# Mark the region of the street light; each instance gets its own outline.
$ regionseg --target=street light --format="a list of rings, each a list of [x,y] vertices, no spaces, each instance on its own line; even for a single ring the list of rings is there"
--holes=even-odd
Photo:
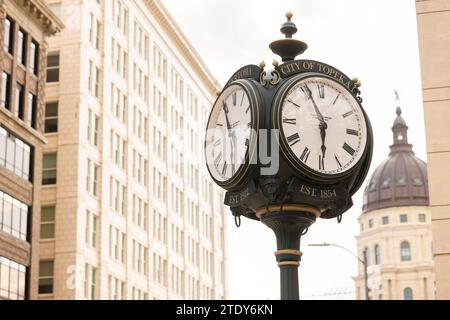
[[[363,264],[364,268],[364,274],[365,294],[365,300],[369,300],[368,276],[367,271],[367,265],[366,256],[364,253],[364,260],[360,258],[351,251],[344,247],[336,244],[329,243],[323,242],[325,243],[308,244],[308,246],[324,247],[328,246],[332,246],[340,248],[346,251],[355,257],[359,262]]]

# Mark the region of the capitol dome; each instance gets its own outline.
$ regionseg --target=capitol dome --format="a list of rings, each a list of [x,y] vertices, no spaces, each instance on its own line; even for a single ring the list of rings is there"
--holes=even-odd
[[[399,106],[396,111],[397,115],[392,128],[394,141],[390,148],[389,156],[374,172],[370,178],[364,192],[363,205],[363,213],[384,208],[404,206],[429,206],[429,197],[427,173],[427,166],[425,162],[414,155],[411,144],[408,143],[407,134],[408,127],[405,121],[401,115],[401,110]]]

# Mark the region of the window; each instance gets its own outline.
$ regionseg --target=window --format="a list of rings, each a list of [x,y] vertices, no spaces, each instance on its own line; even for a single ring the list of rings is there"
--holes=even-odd
[[[371,265],[370,264],[370,249],[366,247],[363,252],[364,261],[365,261],[367,266]]]
[[[42,184],[45,185],[52,185],[56,184],[57,180],[57,156],[56,152],[51,154],[44,154],[43,157],[43,167]]]
[[[413,185],[418,187],[423,186],[423,182],[421,178],[417,177],[413,178]]]
[[[13,41],[14,35],[14,22],[10,17],[6,17],[4,21],[4,50],[9,53],[13,55],[13,49],[14,45]]]
[[[36,97],[33,93],[29,92],[28,95],[28,112],[26,117],[26,121],[28,125],[35,129],[36,129],[36,119],[37,101]]]
[[[14,136],[5,129],[0,126],[0,164],[18,176],[27,180],[30,180],[30,175],[31,147],[19,139]]]
[[[125,208],[126,191],[126,187],[122,185],[119,181],[112,177],[110,177],[110,206],[113,211],[118,214],[123,215],[126,213]]]
[[[369,221],[369,228],[373,228],[373,219],[369,219],[368,223]]]
[[[408,218],[407,214],[401,214],[400,217],[400,222],[402,223],[406,223],[408,222]]]
[[[94,96],[99,99],[100,81],[100,69],[91,61],[89,61],[89,76],[88,80],[89,92]]]
[[[45,133],[51,133],[58,132],[58,102],[48,102],[50,103],[46,103],[45,110]]]
[[[377,265],[381,263],[381,252],[380,247],[377,243],[377,245],[375,245],[375,264]]]
[[[55,206],[50,206],[48,207],[42,207],[41,212],[40,239],[54,239],[55,233]]]
[[[91,195],[96,196],[97,196],[98,174],[99,168],[92,160],[88,159],[87,162],[87,173],[86,186],[87,190]]]
[[[53,293],[54,271],[54,261],[52,260],[50,261],[40,261],[39,268],[39,280],[38,293],[41,294],[51,294]]]
[[[386,189],[390,187],[391,179],[389,178],[385,178],[387,179],[384,179],[381,185],[382,190],[383,189]]]
[[[27,239],[27,227],[28,223],[29,207],[25,204],[7,194],[0,191],[0,230],[15,237],[24,241],[28,240]]]
[[[59,82],[59,78],[60,60],[60,53],[58,52],[52,52],[54,53],[49,53],[47,57],[47,82],[50,83],[55,82]]]
[[[18,33],[17,53],[17,62],[22,65],[26,65],[26,61],[27,51],[26,53],[27,45],[27,35],[24,31],[20,29]]]
[[[97,248],[97,242],[98,216],[88,210],[86,212],[86,220],[85,237],[85,241],[87,245],[93,248]]]
[[[426,214],[421,213],[421,214],[418,215],[419,221],[420,222],[426,222]]]
[[[92,110],[88,110],[88,120],[87,135],[88,142],[95,146],[98,146],[98,140],[99,122],[99,118]]]
[[[382,224],[385,225],[389,224],[389,216],[383,216],[382,219]]]
[[[30,58],[29,69],[30,73],[35,75],[38,76],[39,68],[39,45],[36,41],[32,40],[30,44],[30,55],[29,60]]]
[[[126,164],[125,162],[126,156],[126,143],[122,137],[117,133],[112,130],[111,131],[111,149],[110,153],[111,155],[111,159],[119,168],[124,169]]]
[[[24,88],[22,84],[18,83],[16,85],[15,102],[14,109],[13,111],[16,116],[23,120],[24,120]]]
[[[4,299],[15,300],[25,300],[26,271],[26,267],[13,261],[6,258],[0,256],[0,300]]]
[[[92,300],[96,299],[97,274],[97,269],[89,264],[85,264],[84,285],[84,294],[86,299],[90,299]]]
[[[403,241],[401,244],[401,261],[410,261],[411,259],[410,245],[408,241]]]
[[[397,186],[401,187],[406,186],[406,178],[403,176],[401,176],[397,178],[396,185]]]
[[[133,239],[132,253],[133,257],[132,262],[133,270],[143,275],[147,275],[147,249],[145,246],[134,240]]]
[[[0,104],[3,107],[9,110],[11,110],[10,100],[11,98],[11,77],[8,73],[4,72],[2,74],[2,88]]]
[[[122,263],[126,262],[125,261],[125,257],[126,239],[126,235],[118,229],[114,227],[111,224],[109,232],[110,231],[109,235],[110,239],[109,253],[111,258],[116,261]]]
[[[111,106],[113,115],[122,122],[126,122],[127,97],[122,92],[122,91],[113,84],[111,86]]]
[[[95,49],[99,49],[100,41],[100,23],[91,12],[90,17],[90,21],[89,38],[90,42],[93,46]]]
[[[405,288],[403,292],[404,300],[413,300],[413,292],[411,288],[410,287],[406,287],[408,288]]]
[[[122,281],[112,276],[109,276],[109,300],[124,300],[125,298],[125,282]]]

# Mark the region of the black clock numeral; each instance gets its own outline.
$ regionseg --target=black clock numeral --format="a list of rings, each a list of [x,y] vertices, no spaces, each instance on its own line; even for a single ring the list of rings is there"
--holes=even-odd
[[[325,170],[324,161],[324,157],[321,156],[323,155],[319,155],[319,170]]]
[[[308,160],[309,156],[311,152],[309,149],[310,148],[305,147],[305,148],[301,156],[300,155],[300,160],[304,162],[305,164]]]
[[[287,99],[287,102],[290,103],[296,107],[300,109],[302,107],[300,105],[296,103],[289,99]]]
[[[236,170],[235,169],[235,165],[233,162],[232,167],[232,175],[234,175]]]
[[[350,146],[346,143],[345,142],[342,148],[346,151],[352,156],[354,155],[356,151]]]
[[[245,142],[245,146],[248,147],[250,142],[248,138],[247,138]]]
[[[217,156],[214,161],[215,166],[217,167],[220,162],[222,158],[222,152],[220,152]]]
[[[290,146],[292,147],[299,142],[300,142],[300,137],[298,133],[296,133],[292,135],[288,137],[287,136],[287,140]]]
[[[343,118],[346,118],[354,113],[354,111],[352,110],[348,112],[347,112],[341,116],[343,116]]]
[[[245,95],[244,91],[242,94],[242,98],[240,104],[240,106],[242,106],[245,96]]]
[[[246,110],[246,115],[250,110],[250,104]]]
[[[347,134],[357,136],[359,136],[359,132],[357,130],[351,129],[346,129]]]
[[[342,166],[342,165],[339,160],[337,156],[335,155],[334,154],[336,162],[340,169]]]
[[[223,105],[223,109],[226,114],[230,113],[229,112],[229,109],[226,103],[225,102],[224,100]]]
[[[232,94],[233,106],[236,106],[237,102],[237,93],[235,90]]]
[[[333,103],[333,105],[335,105],[341,94],[339,92],[335,99]]]
[[[216,123],[216,126],[222,127],[224,125],[221,123]]]
[[[252,128],[252,123],[250,121],[247,126],[249,127],[247,128]]]
[[[297,120],[294,118],[284,118],[283,121],[283,123],[288,124],[295,125],[297,124]]]
[[[319,98],[324,99],[325,97],[325,91],[324,84],[317,84],[318,92],[319,94]]]
[[[227,162],[225,162],[222,170],[222,176],[224,176],[227,170],[228,165]]]
[[[213,146],[216,147],[220,145],[221,143],[221,139],[218,139],[214,144]]]

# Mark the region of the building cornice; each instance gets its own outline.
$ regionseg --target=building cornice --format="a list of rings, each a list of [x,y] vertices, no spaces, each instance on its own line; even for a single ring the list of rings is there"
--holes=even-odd
[[[44,0],[15,0],[18,4],[29,10],[30,14],[37,18],[45,28],[45,31],[50,35],[52,35],[59,32],[65,27],[64,24],[48,6]]]
[[[219,83],[214,77],[207,67],[205,63],[189,41],[168,11],[164,6],[161,0],[146,0],[145,3],[160,25],[166,32],[171,41],[175,44],[178,49],[184,56],[198,76],[202,79],[210,92],[215,93],[221,90],[221,86]]]

